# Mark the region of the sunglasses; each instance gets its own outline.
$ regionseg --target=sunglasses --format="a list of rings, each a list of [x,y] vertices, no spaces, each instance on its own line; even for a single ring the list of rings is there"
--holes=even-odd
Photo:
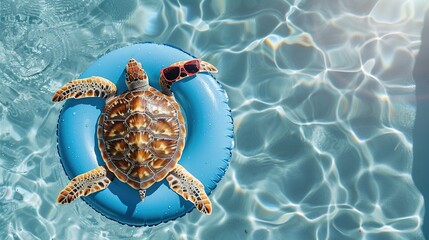
[[[201,64],[201,59],[192,59],[192,60],[181,62],[176,63],[171,66],[161,69],[161,74],[164,79],[169,82],[175,82],[178,78],[188,77],[196,74],[200,71],[201,67],[200,62]],[[182,76],[182,74],[186,74],[186,76]]]

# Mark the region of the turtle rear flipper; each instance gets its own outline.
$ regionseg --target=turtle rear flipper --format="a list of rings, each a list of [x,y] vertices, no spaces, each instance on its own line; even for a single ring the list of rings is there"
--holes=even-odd
[[[212,208],[211,203],[206,193],[205,193],[203,184],[197,179],[192,175],[184,168],[180,165],[178,163],[176,167],[166,178],[169,183],[171,189],[180,195],[185,199],[191,201],[199,211],[207,215],[211,215]]]
[[[108,170],[105,166],[100,166],[90,171],[77,176],[71,180],[71,181],[60,193],[57,198],[57,203],[62,204],[66,204],[71,202],[77,198],[81,196],[86,196],[92,193],[94,193],[104,189],[110,184],[114,177],[114,174]]]
[[[66,84],[58,90],[57,90],[52,99],[52,101],[57,102],[62,101],[69,98],[74,98],[97,97],[101,97],[107,99],[115,95],[117,89],[115,84],[104,78],[95,76],[89,78],[79,79],[74,80]]]

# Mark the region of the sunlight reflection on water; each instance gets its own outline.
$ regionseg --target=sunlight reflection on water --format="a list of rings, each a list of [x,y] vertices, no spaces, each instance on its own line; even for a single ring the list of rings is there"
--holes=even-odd
[[[134,1],[22,1],[0,2],[0,89],[0,153],[0,225],[4,226],[0,232],[2,239],[99,239],[139,238],[164,239],[420,239],[423,210],[423,199],[411,180],[412,154],[412,130],[415,117],[414,82],[411,75],[415,56],[419,48],[423,16],[428,5],[424,0],[307,1],[295,0],[279,1],[224,1]],[[143,41],[150,41],[174,45],[215,64],[219,70],[217,77],[227,91],[235,120],[236,144],[230,168],[211,197],[215,210],[210,217],[194,211],[180,219],[153,227],[136,228],[120,225],[101,216],[82,201],[77,201],[68,207],[54,204],[57,193],[68,180],[61,167],[56,149],[55,128],[61,106],[50,102],[54,90],[77,76],[96,59],[113,49]]]

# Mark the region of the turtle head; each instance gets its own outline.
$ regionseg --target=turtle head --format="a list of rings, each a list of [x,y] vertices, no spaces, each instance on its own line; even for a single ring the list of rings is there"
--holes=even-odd
[[[148,86],[148,78],[146,73],[143,69],[141,63],[137,62],[135,59],[131,58],[128,62],[126,66],[126,84],[129,90],[132,90]]]
[[[171,86],[173,83],[192,76],[196,74],[201,72],[205,72],[216,73],[217,69],[211,64],[207,62],[200,59],[192,59],[190,60],[182,61],[174,63],[167,67],[160,70],[160,76],[159,83],[162,89],[162,92],[167,95],[172,95]]]

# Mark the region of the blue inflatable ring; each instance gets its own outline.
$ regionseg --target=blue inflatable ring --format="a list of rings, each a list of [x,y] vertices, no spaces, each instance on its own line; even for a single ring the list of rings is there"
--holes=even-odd
[[[221,86],[210,74],[201,73],[174,84],[172,90],[183,111],[187,128],[187,135],[185,148],[180,163],[192,174],[202,182],[207,193],[211,193],[224,174],[229,164],[233,142],[233,124],[227,96]],[[116,179],[106,189],[83,198],[90,206],[108,218],[124,224],[136,226],[154,225],[181,217],[192,210],[194,206],[170,189],[166,180],[156,183],[147,190],[145,201],[141,202],[137,191],[126,184]],[[68,99],[62,109],[58,122],[57,130],[59,155],[66,174],[71,178],[105,164],[101,156],[97,143],[96,124],[105,103],[102,98],[87,98],[83,99]],[[125,80],[125,65],[131,57],[141,62],[149,78],[151,86],[160,89],[158,81],[161,69],[175,62],[195,58],[189,54],[174,47],[152,43],[143,43],[122,48],[109,53],[92,64],[80,77],[100,76],[108,79],[117,85],[119,95],[126,90]]]

